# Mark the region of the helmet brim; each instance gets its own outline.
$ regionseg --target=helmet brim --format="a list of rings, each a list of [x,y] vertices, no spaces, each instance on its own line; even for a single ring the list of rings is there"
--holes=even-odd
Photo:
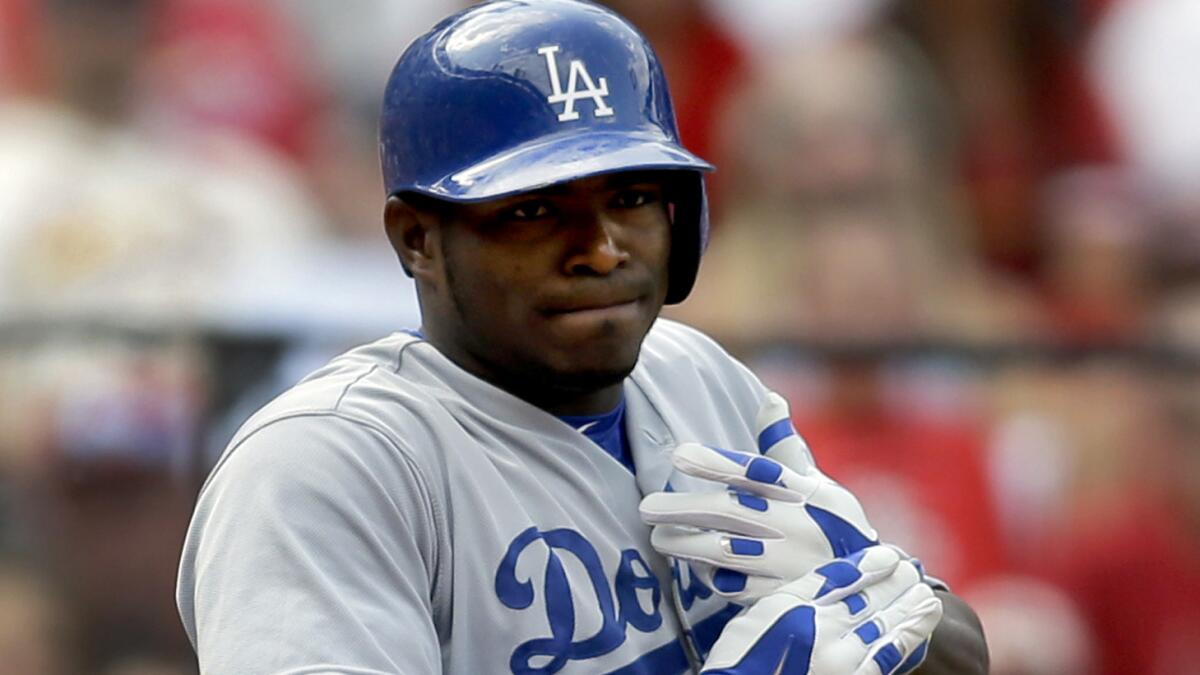
[[[634,134],[627,131],[613,132],[567,133],[542,139],[535,143],[523,145],[486,159],[426,185],[414,185],[409,189],[437,198],[458,202],[482,202],[533,191],[578,179],[619,172],[653,170],[686,170],[708,173],[714,169],[712,165],[657,133]]]

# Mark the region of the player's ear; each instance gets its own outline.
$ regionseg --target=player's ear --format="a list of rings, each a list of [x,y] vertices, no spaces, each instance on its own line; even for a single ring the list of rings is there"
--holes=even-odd
[[[437,223],[436,214],[428,210],[415,207],[399,196],[394,195],[389,197],[385,205],[384,220],[386,234],[407,276],[431,282],[434,277],[434,265],[436,254],[433,248],[437,237],[433,233]]]

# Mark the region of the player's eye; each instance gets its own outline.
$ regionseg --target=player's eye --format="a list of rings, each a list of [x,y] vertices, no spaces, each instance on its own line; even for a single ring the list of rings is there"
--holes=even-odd
[[[507,210],[504,214],[505,220],[522,221],[535,220],[545,218],[551,215],[550,205],[544,201],[531,201],[518,204]]]
[[[621,190],[614,198],[614,205],[619,208],[635,208],[655,203],[659,200],[659,190],[652,188],[647,188],[635,187]]]

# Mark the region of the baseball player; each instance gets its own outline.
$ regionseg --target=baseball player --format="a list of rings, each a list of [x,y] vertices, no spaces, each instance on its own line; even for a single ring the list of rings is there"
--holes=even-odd
[[[712,167],[680,146],[664,74],[650,46],[626,21],[600,6],[574,0],[501,0],[474,6],[441,22],[404,52],[387,83],[381,122],[386,232],[404,270],[416,280],[424,324],[341,355],[258,412],[235,435],[200,494],[183,553],[177,594],[182,618],[205,673],[805,673],[986,672],[986,648],[973,613],[946,591],[935,591],[916,560],[880,542],[853,496],[820,472],[789,422],[786,404],[704,334],[658,317],[662,304],[682,302],[694,283],[708,228],[703,174]]]

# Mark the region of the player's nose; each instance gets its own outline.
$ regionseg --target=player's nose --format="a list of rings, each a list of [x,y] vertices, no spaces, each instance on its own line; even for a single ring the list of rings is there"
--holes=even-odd
[[[631,254],[620,244],[620,224],[602,214],[580,221],[572,230],[573,236],[569,252],[564,264],[565,272],[571,275],[595,275],[604,276],[627,264]]]

